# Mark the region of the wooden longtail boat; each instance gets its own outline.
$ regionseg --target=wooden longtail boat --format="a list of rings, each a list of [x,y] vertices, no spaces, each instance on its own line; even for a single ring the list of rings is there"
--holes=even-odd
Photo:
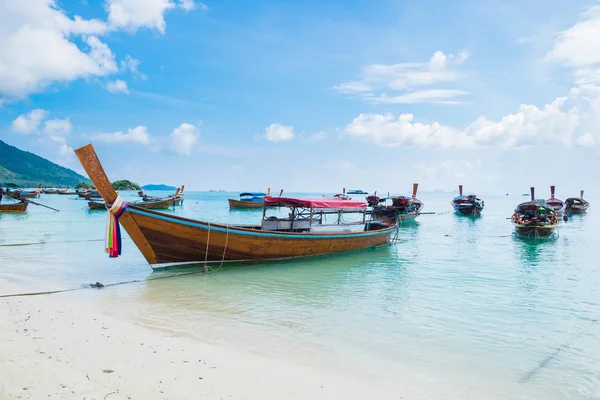
[[[174,205],[174,197],[154,201],[138,202],[133,202],[129,205],[134,205],[140,208],[149,209],[168,209]],[[96,199],[88,202],[89,208],[93,210],[107,210],[105,203],[102,199],[98,200]]]
[[[138,202],[133,202],[129,204],[142,208],[149,209],[168,209],[173,206],[174,206],[175,202],[175,196],[154,200]]]
[[[180,205],[183,201],[183,197],[184,193],[185,185],[182,185],[179,191],[179,189],[178,189],[175,195],[175,198],[174,205]]]
[[[484,208],[484,201],[473,194],[469,195],[463,195],[463,186],[459,184],[459,195],[453,199],[451,203],[455,211],[456,212],[463,215],[474,216],[480,216]]]
[[[230,209],[262,209],[264,206],[264,198],[270,195],[260,192],[245,192],[239,194],[240,200],[228,199]]]
[[[589,207],[590,203],[582,198],[585,191],[581,190],[579,198],[570,198],[566,199],[564,213],[568,215],[575,214],[581,214],[586,212]]]
[[[550,236],[555,232],[558,225],[558,214],[545,204],[545,200],[535,200],[535,190],[532,186],[531,191],[531,201],[519,204],[515,210],[511,218],[513,224],[519,236],[534,237],[546,237]]]
[[[563,201],[556,198],[555,197],[555,186],[551,186],[551,196],[550,198],[546,200],[546,205],[559,215],[563,213],[564,209],[564,203]]]
[[[89,201],[88,204],[89,209],[92,210],[102,210],[106,211],[107,209],[105,203],[102,201]]]
[[[27,208],[29,203],[22,201],[23,202],[7,203],[0,203],[0,212],[25,212]]]
[[[372,208],[372,212],[375,218],[380,218],[386,215],[394,215],[397,220],[401,222],[415,220],[415,218],[421,214],[424,207],[424,203],[417,199],[416,196],[418,189],[418,183],[414,183],[412,197],[400,196],[391,196],[380,198],[375,195],[369,196],[367,198],[367,202]],[[391,201],[391,205],[385,204],[389,201]]]
[[[20,189],[12,191],[5,191],[4,194],[5,195],[14,199],[18,199],[31,198],[40,197],[41,188],[41,184],[40,184],[37,189],[32,190],[28,190]]]
[[[148,262],[155,268],[164,267],[171,263],[194,264],[211,261],[218,262],[250,262],[276,260],[334,254],[374,247],[390,243],[392,236],[398,231],[395,220],[377,221],[366,221],[366,206],[364,202],[309,199],[266,198],[262,224],[258,226],[237,226],[199,221],[140,208],[138,204],[130,204],[121,214],[119,221]],[[75,151],[82,165],[107,203],[112,205],[117,196],[100,163],[92,145],[87,145]],[[358,224],[340,224],[341,213],[359,213],[364,217]],[[291,211],[289,217],[266,216],[271,207],[288,207]],[[323,224],[327,214],[333,214],[339,223],[332,225]]]
[[[100,194],[97,190],[90,190],[92,191],[88,191],[84,196],[85,199],[88,200],[93,201],[97,201],[102,200],[102,198]]]
[[[351,198],[347,193],[346,195],[346,190],[344,187],[342,193],[338,193],[334,195],[333,196],[334,199],[341,200],[351,200]],[[323,197],[328,197],[324,195]]]

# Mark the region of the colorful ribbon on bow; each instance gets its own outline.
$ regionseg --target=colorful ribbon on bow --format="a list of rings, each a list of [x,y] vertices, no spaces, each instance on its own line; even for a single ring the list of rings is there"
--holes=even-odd
[[[123,200],[119,195],[117,197],[108,211],[106,239],[106,251],[109,255],[110,258],[117,258],[121,253],[121,238],[120,225],[118,221],[119,217],[121,216],[128,206],[128,203]]]

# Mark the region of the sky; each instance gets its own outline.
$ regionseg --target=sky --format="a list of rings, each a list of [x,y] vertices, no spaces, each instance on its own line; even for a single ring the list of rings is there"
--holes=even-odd
[[[0,0],[0,140],[83,173],[72,149],[93,142],[110,180],[127,179],[141,183],[185,184],[188,190],[217,189],[247,191],[284,188],[287,192],[338,192],[343,188],[406,194],[417,181],[422,190],[452,190],[462,183],[466,191],[495,194],[527,192],[531,185],[544,192],[554,183],[560,197],[570,197],[582,189],[592,195],[597,187],[600,156],[600,2],[585,0],[454,1],[346,0],[252,0],[244,2],[177,0]]]

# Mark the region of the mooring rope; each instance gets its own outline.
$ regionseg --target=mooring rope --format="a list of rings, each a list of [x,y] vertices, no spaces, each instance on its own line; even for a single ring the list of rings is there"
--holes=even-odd
[[[90,239],[86,240],[82,240],[64,241],[42,241],[38,242],[18,243],[0,244],[0,247],[5,247],[26,246],[36,245],[49,244],[56,244],[73,243],[90,242],[94,242],[103,241],[106,239]]]
[[[592,319],[583,330],[579,333],[573,336],[566,342],[557,347],[557,348],[532,369],[524,375],[523,375],[519,381],[519,383],[527,383],[552,361],[556,356],[564,350],[570,347],[575,340],[587,333],[593,324],[599,321],[596,319]]]
[[[206,271],[208,270],[207,263],[208,251],[209,247],[210,235],[211,228],[210,230],[210,222],[208,222],[207,236],[207,240],[205,252],[204,269]]]
[[[62,289],[49,291],[31,292],[0,295],[0,298],[4,298],[21,297],[42,295],[62,293],[94,288],[101,289],[101,288],[112,287],[126,284],[147,282],[156,280],[167,279],[177,277],[204,273],[204,270],[195,270],[193,271],[185,272],[163,276],[159,276],[142,279],[136,279],[127,281],[123,281],[105,284],[98,282],[75,288]]]

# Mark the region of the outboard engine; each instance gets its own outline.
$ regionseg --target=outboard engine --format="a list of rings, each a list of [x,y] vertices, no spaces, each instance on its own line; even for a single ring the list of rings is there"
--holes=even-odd
[[[392,203],[394,207],[407,207],[409,204],[409,199],[405,197],[396,197],[392,199]]]
[[[379,197],[374,195],[371,195],[366,198],[368,206],[373,207],[379,205],[380,198]]]

